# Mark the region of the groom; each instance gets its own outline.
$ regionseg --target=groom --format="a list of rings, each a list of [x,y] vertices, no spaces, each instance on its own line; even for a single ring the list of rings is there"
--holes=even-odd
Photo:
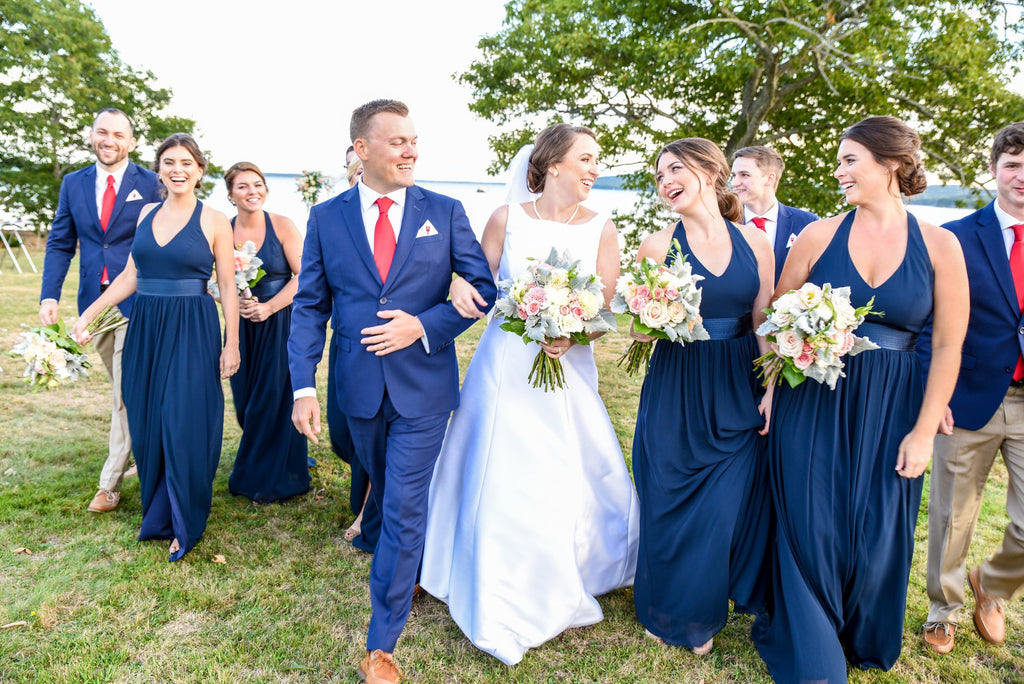
[[[453,274],[461,274],[485,297],[489,309],[497,294],[488,264],[459,201],[414,186],[413,169],[418,156],[416,131],[403,102],[377,99],[354,110],[350,125],[351,140],[365,168],[361,181],[343,194],[313,207],[309,217],[298,290],[294,302],[288,352],[295,399],[292,420],[299,431],[315,442],[320,431],[320,406],[316,397],[315,372],[323,353],[326,324],[335,310],[337,397],[349,425],[358,456],[371,477],[373,496],[382,515],[381,534],[371,567],[370,586],[372,613],[360,676],[370,682],[399,682],[403,675],[391,656],[409,613],[423,546],[429,485],[450,414],[458,403],[458,368],[453,339],[474,322],[459,315],[447,299]]]

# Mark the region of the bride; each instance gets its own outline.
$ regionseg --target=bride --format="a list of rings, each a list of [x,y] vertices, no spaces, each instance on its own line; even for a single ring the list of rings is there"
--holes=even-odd
[[[458,409],[453,414],[431,484],[421,586],[449,606],[451,616],[475,646],[510,665],[520,662],[526,649],[538,646],[567,629],[598,623],[604,616],[595,596],[632,584],[635,571],[638,533],[638,503],[614,430],[600,396],[592,348],[562,338],[540,345],[548,356],[562,360],[566,388],[547,392],[532,387],[527,379],[537,347],[499,328],[501,320],[492,320],[483,334],[467,372]],[[490,216],[481,243],[492,269],[501,280],[517,276],[530,257],[545,258],[553,247],[581,261],[581,268],[601,275],[606,303],[611,299],[619,272],[618,240],[614,223],[582,205],[598,175],[598,145],[591,130],[558,123],[540,133],[532,150],[522,149],[512,165],[513,185],[525,178],[529,193],[512,190],[509,201]]]

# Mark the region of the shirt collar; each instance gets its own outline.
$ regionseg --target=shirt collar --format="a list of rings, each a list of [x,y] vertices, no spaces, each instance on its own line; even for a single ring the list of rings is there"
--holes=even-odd
[[[119,168],[112,171],[105,170],[96,165],[97,177],[104,185],[106,182],[106,177],[109,175],[114,177],[115,181],[115,185],[120,186],[128,166],[128,161],[126,158]]]
[[[761,216],[774,224],[778,222],[779,205],[777,200],[768,211],[760,215],[754,213],[744,204],[744,222],[748,224],[751,223],[751,219],[757,216]]]
[[[370,209],[375,203],[382,195],[378,192],[370,188],[361,179],[357,184],[361,208],[364,212]],[[404,187],[384,195],[400,206],[404,206],[406,192],[407,188]]]
[[[1023,221],[1017,219],[1002,209],[997,200],[993,202],[993,205],[997,219],[1002,230],[1010,230],[1011,226],[1024,223]]]

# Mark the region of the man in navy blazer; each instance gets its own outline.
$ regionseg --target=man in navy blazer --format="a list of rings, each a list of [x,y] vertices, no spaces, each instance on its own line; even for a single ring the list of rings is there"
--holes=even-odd
[[[90,132],[89,141],[97,160],[96,164],[69,174],[62,180],[57,210],[46,245],[39,316],[44,326],[58,321],[62,287],[77,246],[80,245],[79,286],[77,300],[79,314],[99,297],[100,293],[125,267],[131,248],[140,211],[143,206],[159,199],[157,178],[153,172],[129,161],[128,156],[136,147],[131,119],[121,110],[108,108],[98,112]],[[97,349],[112,381],[112,410],[108,456],[101,472],[98,491],[88,507],[91,512],[109,512],[118,506],[122,481],[131,453],[131,444],[121,390],[121,356],[126,330],[124,325],[113,332],[94,337]],[[130,316],[132,302],[130,297],[118,307],[124,316]]]
[[[320,409],[315,390],[315,370],[324,353],[325,325],[335,311],[333,335],[338,339],[336,374],[337,394],[361,462],[368,472],[383,524],[369,576],[372,612],[360,675],[370,682],[400,681],[401,672],[391,656],[409,613],[423,547],[428,489],[450,414],[459,402],[458,367],[453,340],[474,321],[460,316],[447,298],[454,273],[464,276],[491,307],[497,292],[486,260],[459,201],[414,186],[417,136],[406,105],[392,100],[376,100],[354,110],[350,126],[351,139],[365,170],[356,187],[311,208],[298,287],[294,300],[288,350],[295,400],[292,418],[298,430],[316,443],[320,427]]]
[[[1024,587],[1024,365],[1020,365],[1024,341],[1024,320],[1019,293],[1024,294],[1024,282],[1015,282],[1011,264],[1019,255],[1024,277],[1024,121],[1005,127],[996,137],[990,157],[990,170],[998,185],[996,201],[963,218],[944,225],[959,238],[966,261],[970,286],[970,315],[958,381],[939,435],[936,439],[930,480],[927,582],[930,606],[923,639],[937,653],[951,652],[965,596],[965,575],[975,597],[974,622],[983,639],[1001,644],[1005,637],[1004,602]],[[995,458],[1001,451],[1008,475],[1007,511],[1010,521],[1004,533],[1003,547],[985,562],[966,573],[966,558],[980,510],[984,486]],[[926,367],[930,357],[930,338],[925,333],[919,341],[918,350]]]
[[[750,146],[736,151],[733,156],[731,185],[744,206],[744,222],[753,225],[765,231],[774,247],[775,261],[775,280],[777,284],[790,248],[796,237],[806,225],[819,218],[813,213],[784,205],[777,200],[776,193],[785,164],[778,152],[771,148],[762,146]]]

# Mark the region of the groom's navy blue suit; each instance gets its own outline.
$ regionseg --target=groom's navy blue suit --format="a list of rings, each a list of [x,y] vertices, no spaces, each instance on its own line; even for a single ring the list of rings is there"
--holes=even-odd
[[[359,185],[311,209],[308,225],[288,347],[293,389],[314,388],[316,365],[322,359],[326,324],[336,310],[333,333],[338,340],[336,370],[338,402],[348,421],[359,458],[370,475],[373,495],[383,518],[380,539],[371,565],[370,590],[373,611],[367,641],[367,650],[393,651],[409,611],[422,552],[428,489],[450,413],[459,403],[458,366],[453,340],[474,322],[461,317],[447,299],[453,272],[466,278],[491,306],[497,294],[490,269],[459,201],[415,186],[407,187],[403,217],[387,281],[382,283],[367,237],[360,205]],[[376,314],[383,310],[400,310],[420,318],[430,350],[421,341],[379,358],[360,343],[362,329],[386,323]]]
[[[105,265],[111,282],[124,268],[130,252],[140,211],[148,203],[159,200],[158,181],[153,172],[129,161],[121,182],[107,230],[102,231],[97,208],[96,183],[97,168],[95,164],[65,176],[61,184],[57,211],[47,240],[41,290],[41,299],[61,300],[61,290],[70,263],[76,251],[76,243],[81,245],[79,289],[77,301],[80,313],[99,297],[101,288],[101,275]],[[118,306],[125,316],[131,316],[131,297]]]

